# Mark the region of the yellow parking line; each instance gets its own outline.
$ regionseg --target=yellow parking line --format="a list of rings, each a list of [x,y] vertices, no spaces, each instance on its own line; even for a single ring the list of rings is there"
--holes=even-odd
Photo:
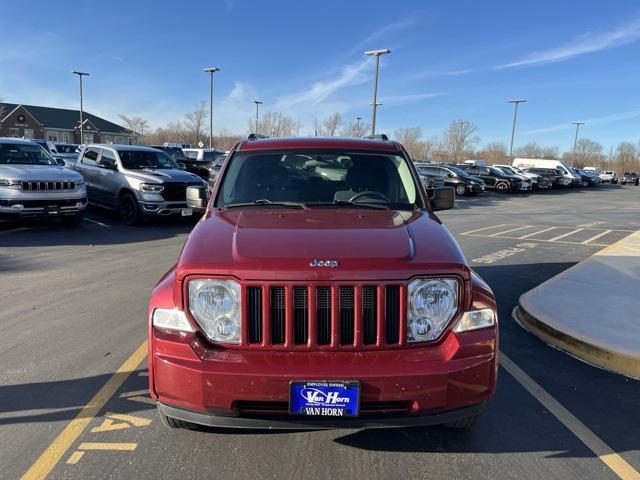
[[[548,240],[548,241],[552,242],[572,235],[576,233],[578,233],[584,230],[584,228],[579,228],[564,234],[558,236]]]
[[[96,224],[103,227],[111,227],[111,226],[96,220],[90,218],[84,217],[86,218],[82,219],[88,222]]]
[[[95,442],[86,442],[79,445],[79,450],[93,450],[116,451],[134,451],[137,447],[137,443],[117,443]]]
[[[491,226],[489,227],[485,227],[480,229],[464,232],[460,234],[462,235],[467,235],[490,229],[497,228],[505,226],[508,226],[508,224],[501,224],[499,225]]]
[[[552,230],[558,227],[549,227],[544,229],[525,235],[517,238],[520,239],[524,239]]]
[[[580,243],[585,244],[589,244],[590,242],[598,239],[609,233],[611,233],[611,230],[606,230],[602,232]]]
[[[130,375],[147,356],[147,341],[145,340],[102,387],[96,394],[81,410],[78,414],[53,441],[21,478],[23,480],[37,480],[45,479],[62,457],[94,418]]]
[[[614,451],[602,440],[521,369],[507,356],[501,350],[499,364],[537,400],[564,425],[622,480],[640,480],[640,473],[636,470],[618,454]]]

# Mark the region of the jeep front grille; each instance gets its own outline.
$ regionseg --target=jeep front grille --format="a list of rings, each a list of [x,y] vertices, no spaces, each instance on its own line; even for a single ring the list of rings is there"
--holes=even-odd
[[[406,342],[406,335],[401,334],[404,330],[405,289],[402,285],[384,284],[380,285],[311,285],[307,286],[291,285],[253,285],[243,286],[245,302],[243,309],[243,345],[257,348],[270,347],[299,349],[312,348],[347,349],[352,348],[375,348],[401,345]]]
[[[73,190],[77,187],[74,181],[61,181],[39,180],[29,180],[27,181],[22,181],[22,190],[29,191],[48,191],[69,190]]]

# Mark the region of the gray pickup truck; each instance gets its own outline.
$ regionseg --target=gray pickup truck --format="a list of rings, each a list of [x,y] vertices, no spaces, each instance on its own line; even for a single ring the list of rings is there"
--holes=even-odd
[[[85,178],[90,203],[118,211],[124,223],[130,225],[138,223],[146,216],[169,216],[173,215],[188,217],[204,212],[209,190],[207,183],[196,175],[185,171],[166,153],[149,147],[120,145],[92,144],[82,147],[74,169]],[[187,191],[198,190],[202,200],[197,203],[202,206],[195,207],[193,202],[187,205]]]
[[[66,223],[76,225],[80,223],[87,205],[87,192],[83,178],[76,172],[62,167],[50,154],[37,144],[31,141],[13,138],[0,138],[0,218],[7,220],[16,220],[26,217],[39,217],[60,218]]]

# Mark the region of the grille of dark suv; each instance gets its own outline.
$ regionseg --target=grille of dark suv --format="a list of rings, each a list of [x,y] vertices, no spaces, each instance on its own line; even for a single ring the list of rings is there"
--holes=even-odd
[[[305,286],[291,285],[250,285],[245,287],[247,300],[245,305],[243,319],[246,332],[245,344],[252,346],[278,346],[296,348],[317,347],[338,349],[398,345],[404,342],[400,334],[404,320],[402,313],[404,290],[401,285],[336,285],[332,286],[314,285]]]

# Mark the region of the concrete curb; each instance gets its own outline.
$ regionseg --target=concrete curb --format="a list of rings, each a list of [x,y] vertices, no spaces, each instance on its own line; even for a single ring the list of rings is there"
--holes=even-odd
[[[522,327],[548,344],[594,366],[635,379],[640,379],[640,358],[623,354],[594,344],[567,334],[555,329],[544,322],[530,315],[520,304],[513,311],[514,320]]]

